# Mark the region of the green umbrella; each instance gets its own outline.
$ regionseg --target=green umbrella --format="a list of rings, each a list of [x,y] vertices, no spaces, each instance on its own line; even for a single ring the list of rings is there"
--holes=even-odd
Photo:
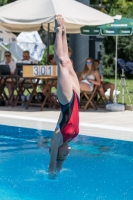
[[[118,40],[118,36],[128,36],[133,34],[133,19],[127,18],[125,18],[119,15],[116,15],[114,18],[114,22],[110,24],[108,24],[97,26],[85,26],[81,28],[81,33],[82,35],[93,36],[103,35],[104,36],[116,36],[116,47],[115,68],[115,90],[116,92],[117,78],[117,56]],[[116,94],[115,96],[115,102],[116,100]],[[123,102],[124,104],[124,99]]]
[[[133,19],[126,18],[119,16],[115,16],[114,18],[114,22],[110,24],[108,24],[97,26],[85,26],[81,28],[81,34],[85,35],[98,36],[96,35],[113,36],[127,36],[132,35],[133,31],[132,32],[133,26]]]

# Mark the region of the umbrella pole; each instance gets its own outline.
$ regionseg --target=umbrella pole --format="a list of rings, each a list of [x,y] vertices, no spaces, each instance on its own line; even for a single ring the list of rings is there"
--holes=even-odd
[[[117,91],[116,92],[117,89],[117,60],[118,54],[117,56],[118,50],[118,37],[116,34],[116,42],[115,55],[115,97],[114,102],[117,103],[117,93],[116,95]]]
[[[50,23],[48,23],[48,31],[47,44],[47,65],[48,63],[49,52],[49,48],[50,40],[49,42],[50,38]]]

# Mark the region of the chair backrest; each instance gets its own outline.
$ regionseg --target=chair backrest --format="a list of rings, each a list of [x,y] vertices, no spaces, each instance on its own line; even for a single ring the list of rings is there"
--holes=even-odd
[[[95,84],[94,87],[93,91],[89,92],[83,91],[81,91],[80,102],[81,100],[81,105],[84,109],[85,111],[89,106],[90,104],[91,106],[91,107],[95,109],[96,111],[97,107],[95,103],[94,104],[94,99],[97,93],[97,87]],[[84,97],[86,99],[84,102]]]

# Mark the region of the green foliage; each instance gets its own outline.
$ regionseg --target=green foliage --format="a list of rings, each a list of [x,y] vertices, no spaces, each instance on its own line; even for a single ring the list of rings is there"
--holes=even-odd
[[[0,0],[0,6],[2,6],[6,4],[11,3],[17,0]]]
[[[111,55],[115,56],[115,37],[113,36],[107,36],[109,37],[104,37],[104,42],[103,40],[105,54],[113,54]]]
[[[128,0],[116,0],[118,1],[114,0],[104,0],[102,1],[104,6],[106,7],[105,10],[107,13],[113,16],[113,15],[120,14],[124,17],[127,17],[132,18],[133,16],[132,8],[133,4],[133,1],[129,2]]]
[[[123,0],[103,0],[103,4],[106,6],[105,11],[108,14],[113,16],[118,14],[128,18],[133,18],[133,1]],[[122,58],[127,59],[133,60],[133,36],[128,36],[126,37],[118,37],[118,57]],[[115,49],[115,37],[109,37],[111,36],[104,38],[104,43],[105,53],[109,54],[109,52],[114,55]]]
[[[38,63],[41,65],[48,64],[47,61],[47,48],[45,48],[44,54],[42,60]],[[52,54],[54,54],[54,45],[50,45],[49,48],[49,55]]]
[[[43,42],[47,47],[48,44],[48,32],[46,31],[41,27],[41,28],[38,32]],[[55,39],[54,33],[51,33],[50,31],[49,36],[49,45],[52,45],[54,42],[54,37]]]
[[[113,55],[110,55],[106,54],[105,56],[104,54],[103,60],[102,71],[103,69],[103,74],[105,77],[109,77],[109,78],[113,76],[114,76],[115,71],[114,66],[115,62],[114,64],[114,59]]]
[[[133,20],[133,1],[123,0],[102,0],[103,4],[105,7],[105,8],[104,12],[112,16],[118,15],[122,15],[123,17],[132,18]],[[120,58],[133,60],[133,35],[131,36],[122,37],[118,37],[118,57]],[[103,63],[105,75],[108,76],[107,74],[111,73],[110,74],[111,77],[113,69],[114,66],[110,64],[110,68],[112,66],[112,70],[110,72],[108,71],[110,70],[105,68],[109,65],[108,61],[109,60],[113,59],[115,56],[115,37],[109,36],[104,38],[104,50],[107,57],[110,57],[110,59],[104,59],[104,65]]]
[[[118,53],[118,57],[122,57],[121,58],[133,60],[133,36],[130,36],[126,37],[119,37]]]
[[[54,54],[54,44],[53,46],[54,42],[55,34],[53,33],[49,33],[49,55],[52,54]],[[46,31],[42,28],[38,31],[41,38],[43,42],[47,47],[48,45],[48,32]],[[47,61],[47,48],[46,48],[42,59],[39,63],[43,65],[44,64],[48,64]]]

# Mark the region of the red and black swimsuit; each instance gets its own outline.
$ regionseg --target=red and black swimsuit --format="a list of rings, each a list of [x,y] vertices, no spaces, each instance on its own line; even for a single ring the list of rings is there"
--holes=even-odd
[[[73,96],[71,100],[68,104],[64,105],[60,104],[61,106],[62,114],[63,116],[61,121],[59,125],[61,133],[62,133],[63,139],[63,143],[67,141],[69,141],[76,137],[78,135],[79,131],[79,99],[77,94],[75,93],[77,92],[73,92]]]

